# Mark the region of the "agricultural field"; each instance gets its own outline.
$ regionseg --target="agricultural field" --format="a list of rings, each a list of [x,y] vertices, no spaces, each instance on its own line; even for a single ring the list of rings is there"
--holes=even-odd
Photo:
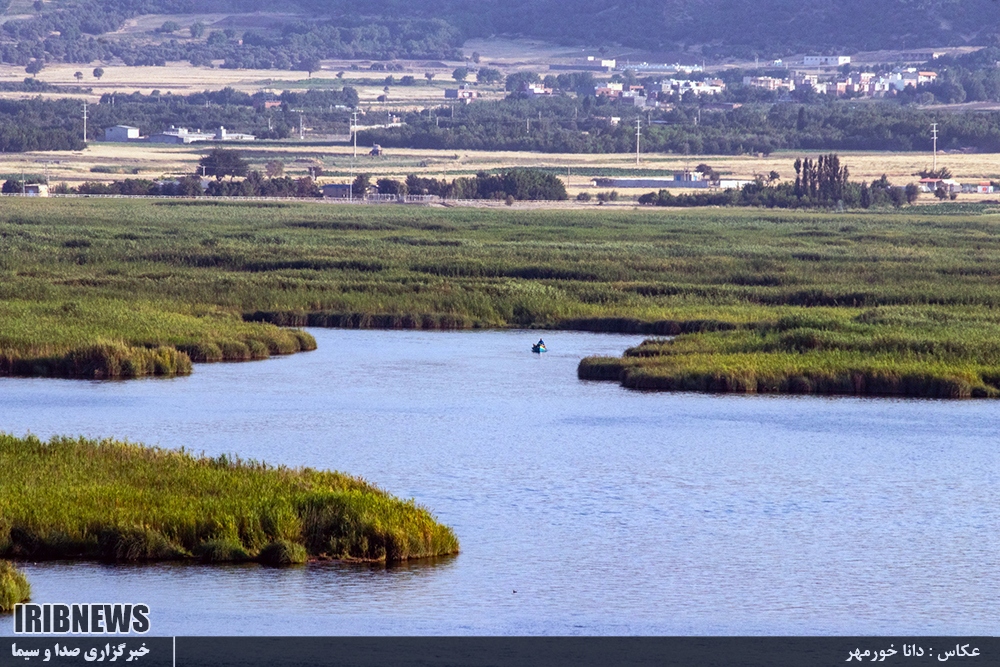
[[[641,154],[638,167],[634,154],[568,154],[503,151],[443,150],[392,148],[379,157],[369,156],[370,146],[359,145],[356,158],[353,147],[347,140],[348,126],[344,127],[344,142],[283,141],[231,145],[251,161],[251,168],[263,171],[267,162],[277,159],[285,165],[285,174],[296,177],[309,176],[310,167],[322,167],[324,174],[318,183],[348,182],[357,173],[400,179],[411,173],[427,177],[454,179],[479,172],[520,166],[550,170],[563,180],[571,197],[581,192],[599,192],[590,182],[597,176],[663,178],[705,162],[725,178],[748,179],[775,171],[785,180],[794,180],[793,161],[800,157],[816,158],[820,152],[781,151],[765,156],[737,156]],[[139,143],[123,144],[94,141],[81,151],[50,151],[0,155],[0,175],[17,179],[21,173],[47,176],[51,184],[65,182],[73,186],[85,181],[118,181],[127,176],[151,179],[196,174],[199,159],[212,149],[209,144],[178,146]],[[839,152],[841,162],[849,168],[852,181],[872,181],[886,174],[891,182],[901,185],[918,180],[917,172],[931,166],[931,156],[920,153]],[[966,183],[982,180],[1000,181],[1000,156],[995,154],[957,153],[938,156],[938,165],[949,167],[955,178]],[[360,127],[385,120],[377,111],[360,118]],[[982,201],[996,199],[997,195],[962,195],[960,201]],[[621,189],[621,194],[634,198],[652,188]],[[931,195],[924,195],[923,202],[935,201]]]
[[[355,87],[365,108],[388,108],[395,111],[423,108],[437,104],[445,104],[444,90],[458,85],[451,75],[456,67],[464,66],[465,62],[407,61],[401,71],[370,71],[371,61],[326,61],[320,70],[309,74],[305,71],[236,69],[218,67],[194,66],[184,62],[169,63],[165,66],[135,66],[92,64],[52,63],[34,77],[39,81],[68,89],[64,91],[50,91],[43,94],[47,97],[70,97],[95,103],[106,93],[160,92],[185,95],[229,87],[252,94],[262,90],[279,94],[286,90],[303,90],[312,88],[340,90],[344,86]],[[27,77],[24,68],[14,65],[0,65],[0,82],[19,83]],[[477,85],[481,99],[502,99],[505,95],[502,85]],[[11,98],[29,98],[39,94],[32,92],[2,92],[0,96]],[[390,75],[395,79],[384,103],[377,100],[385,94],[385,78]],[[398,80],[407,75],[415,77],[414,85],[400,85]],[[100,66],[105,72],[99,79],[94,77],[93,70]],[[79,82],[75,76],[78,71],[85,76]],[[434,75],[430,81],[425,77],[427,73]],[[91,89],[81,93],[77,88]]]
[[[563,210],[454,209],[393,205],[360,207],[302,203],[198,201],[7,199],[0,210],[1,350],[25,374],[57,374],[64,363],[99,344],[163,353],[174,348],[194,359],[255,358],[254,350],[286,353],[309,347],[309,338],[273,325],[407,328],[534,327],[685,335],[632,350],[624,359],[588,360],[580,369],[584,378],[617,380],[639,388],[995,396],[1000,390],[1000,292],[995,279],[1000,206],[957,203],[892,212],[783,212],[737,209],[690,210],[609,208]]]

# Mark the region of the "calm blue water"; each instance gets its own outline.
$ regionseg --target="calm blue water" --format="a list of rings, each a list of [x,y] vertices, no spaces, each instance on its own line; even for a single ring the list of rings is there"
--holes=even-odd
[[[323,563],[285,570],[169,564],[148,566],[42,563],[25,565],[39,602],[141,601],[150,603],[155,634],[996,634],[1000,628],[1000,494],[998,490],[1000,403],[647,394],[576,379],[576,364],[587,353],[617,354],[640,339],[626,336],[546,332],[550,352],[540,357],[528,351],[538,332],[406,332],[315,330],[319,351],[255,363],[198,365],[190,378],[103,383],[32,379],[0,379],[0,430],[17,434],[106,436],[358,474],[403,497],[413,497],[456,530],[464,550],[455,558],[390,568]],[[0,634],[11,633],[10,620],[0,618]]]

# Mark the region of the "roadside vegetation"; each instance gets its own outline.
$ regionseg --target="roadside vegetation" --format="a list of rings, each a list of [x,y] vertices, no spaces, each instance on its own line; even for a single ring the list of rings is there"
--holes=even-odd
[[[482,327],[523,327],[628,332],[680,337],[617,360],[587,361],[580,374],[639,385],[639,377],[685,377],[728,369],[758,391],[806,391],[796,377],[808,378],[810,391],[831,391],[834,375],[843,393],[845,376],[887,377],[846,393],[993,396],[1000,289],[996,283],[1000,226],[995,206],[954,203],[896,211],[875,209],[842,213],[751,209],[541,210],[469,209],[388,205],[367,207],[265,202],[11,199],[0,211],[0,348],[36,359],[113,340],[151,352],[165,345],[199,361],[288,352],[313,345],[309,337],[270,325],[446,329]],[[930,377],[923,386],[898,378]],[[723,386],[699,380],[708,391]]]
[[[210,562],[257,561],[274,565],[300,563],[309,558],[391,562],[457,553],[460,546],[451,529],[437,522],[429,512],[412,501],[403,501],[360,479],[335,472],[269,466],[265,463],[221,457],[212,458],[117,441],[55,438],[46,443],[32,436],[21,438],[0,434],[0,557],[18,559],[88,559],[112,562],[194,559]],[[27,595],[26,587],[11,587],[14,597]],[[8,575],[0,568],[0,584]]]

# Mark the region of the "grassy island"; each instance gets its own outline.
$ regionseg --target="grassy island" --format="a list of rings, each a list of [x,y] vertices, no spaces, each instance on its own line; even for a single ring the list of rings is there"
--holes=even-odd
[[[580,377],[618,380],[630,387],[668,390],[809,392],[933,396],[995,396],[998,358],[993,343],[1000,333],[1000,206],[958,203],[851,212],[607,207],[565,210],[452,209],[412,206],[338,206],[310,203],[132,200],[6,199],[0,210],[0,374],[106,377],[188,372],[191,362],[253,358],[313,347],[310,336],[278,327],[310,326],[439,329],[513,327],[640,333],[677,339],[651,342],[618,359],[587,360],[580,366]]]
[[[244,322],[240,317],[219,309],[154,304],[140,300],[84,298],[61,301],[0,300],[0,375],[62,377],[96,379],[184,375],[191,372],[193,362],[240,361],[266,358],[272,355],[315,349],[315,340],[306,332]]]
[[[31,591],[30,585],[22,572],[9,562],[0,560],[0,612],[11,611],[16,604],[27,601],[30,597]]]
[[[183,559],[200,559],[206,562],[255,560],[271,564],[303,563],[307,558],[389,562],[458,553],[458,542],[451,529],[437,522],[425,508],[396,498],[360,479],[334,472],[268,466],[259,462],[193,456],[188,453],[108,440],[55,438],[48,442],[0,434],[0,557],[16,559],[90,559],[114,562]]]
[[[633,389],[715,392],[873,395],[947,398],[1000,397],[1000,317],[995,313],[970,308],[890,307],[870,309],[824,309],[745,324],[731,330],[680,335],[671,339],[651,339],[625,352],[622,358],[590,357],[580,363],[578,372],[580,379],[611,380]]]

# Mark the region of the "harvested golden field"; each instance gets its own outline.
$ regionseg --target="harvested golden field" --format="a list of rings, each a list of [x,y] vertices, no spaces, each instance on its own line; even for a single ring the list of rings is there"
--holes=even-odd
[[[196,67],[184,62],[169,63],[165,66],[120,66],[97,63],[83,64],[52,63],[35,76],[39,81],[68,88],[66,92],[47,92],[43,97],[75,97],[95,102],[105,93],[150,93],[155,90],[183,95],[229,87],[246,92],[300,90],[312,87],[338,90],[344,86],[352,86],[357,90],[363,104],[385,106],[376,99],[385,94],[383,81],[390,73],[398,83],[390,86],[387,105],[392,109],[422,108],[429,105],[445,103],[444,89],[458,85],[451,77],[453,70],[463,63],[449,63],[446,67],[430,66],[426,62],[412,61],[404,62],[404,70],[391,72],[369,70],[372,61],[337,62],[333,61],[324,62],[322,70],[313,73],[311,78],[306,72],[282,70],[228,69],[220,67],[222,60],[213,67]],[[16,65],[0,64],[0,82],[20,83],[26,76],[24,68]],[[504,95],[502,86],[480,86],[482,99],[501,99]],[[3,92],[0,96],[10,98],[25,98],[38,96],[33,92]],[[417,80],[414,86],[398,86],[399,79],[408,74]],[[103,67],[104,73],[100,80],[92,75],[95,67]],[[79,87],[92,89],[90,93],[82,93],[72,90]],[[75,72],[80,72],[85,76],[78,83]],[[426,72],[435,75],[429,83],[425,77]],[[362,69],[350,70],[351,63]]]
[[[270,160],[282,160],[289,176],[307,176],[311,167],[321,166],[326,174],[320,182],[345,182],[354,173],[368,173],[376,177],[402,178],[411,173],[449,179],[486,170],[509,167],[537,167],[557,170],[571,195],[584,191],[597,192],[590,182],[605,169],[610,177],[636,170],[635,154],[571,154],[464,150],[388,149],[382,157],[368,156],[369,146],[359,145],[357,158],[350,144],[288,142],[232,144],[249,158],[253,168],[260,169]],[[47,173],[52,184],[64,181],[72,185],[89,180],[107,181],[123,179],[124,175],[91,172],[91,168],[112,166],[139,169],[134,177],[155,178],[195,173],[198,160],[211,149],[207,144],[176,146],[139,143],[119,145],[93,141],[84,151],[35,152],[0,155],[0,174]],[[791,165],[796,157],[817,157],[815,152],[777,152],[767,157],[745,156],[683,156],[668,154],[641,154],[639,168],[645,177],[656,178],[706,163],[728,177],[742,179],[776,171],[785,179],[795,176]],[[875,180],[885,173],[892,182],[903,184],[916,180],[915,173],[931,164],[930,156],[920,153],[874,153],[840,152],[842,162],[849,167],[852,180]],[[949,154],[938,156],[938,166],[947,166],[959,181],[1000,180],[1000,161],[996,154]],[[961,200],[979,201],[996,195],[962,195]],[[620,189],[623,195],[633,196],[652,188]],[[370,113],[361,124],[378,122],[377,113]]]

